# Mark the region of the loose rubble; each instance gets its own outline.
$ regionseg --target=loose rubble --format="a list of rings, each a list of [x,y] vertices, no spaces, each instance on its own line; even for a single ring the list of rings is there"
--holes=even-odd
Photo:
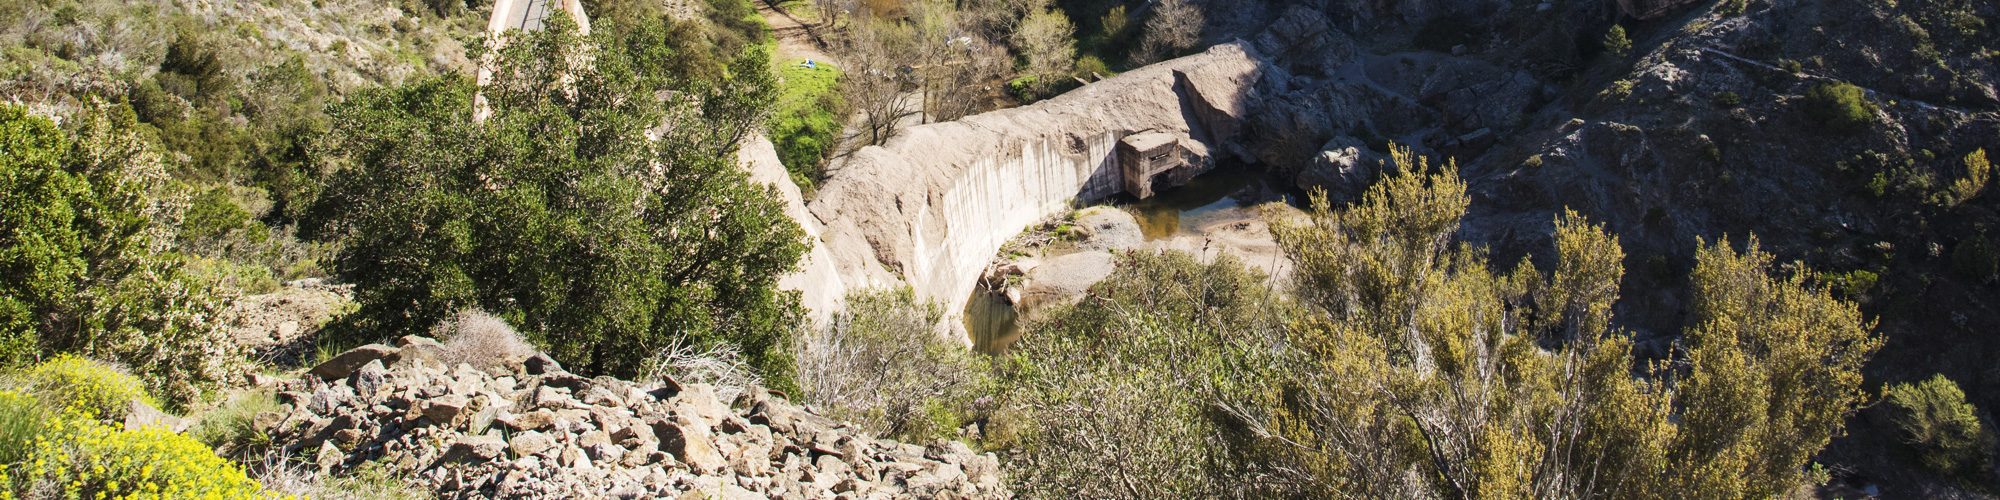
[[[290,456],[303,457],[325,473],[336,473],[377,461],[447,498],[593,498],[856,499],[917,498],[960,499],[1012,498],[1001,480],[998,460],[991,454],[976,453],[961,442],[940,440],[926,447],[871,437],[860,429],[813,414],[768,391],[752,387],[727,405],[717,400],[713,386],[681,383],[671,379],[637,383],[605,377],[587,378],[571,374],[543,354],[482,369],[469,364],[447,367],[438,361],[438,343],[411,335],[390,346],[376,344],[350,350],[310,370],[303,379],[278,383],[282,411],[259,414],[252,422]]]

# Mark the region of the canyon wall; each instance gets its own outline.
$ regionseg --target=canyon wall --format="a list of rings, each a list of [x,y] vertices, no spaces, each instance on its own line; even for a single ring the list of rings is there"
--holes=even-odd
[[[864,147],[836,164],[799,222],[814,236],[815,249],[800,272],[785,279],[786,288],[802,290],[816,320],[822,321],[836,311],[845,292],[855,288],[910,286],[922,297],[942,304],[955,321],[985,267],[1004,242],[1036,221],[1080,203],[1100,200],[1123,190],[1115,145],[1124,136],[1145,132],[1185,133],[1222,157],[1231,153],[1262,68],[1249,44],[1240,41],[1214,47],[1202,53],[1152,65],[1091,84],[1044,102],[967,117],[958,121],[909,127],[884,145]],[[758,176],[761,181],[787,185],[781,170]],[[746,157],[767,155],[768,141],[746,148]]]

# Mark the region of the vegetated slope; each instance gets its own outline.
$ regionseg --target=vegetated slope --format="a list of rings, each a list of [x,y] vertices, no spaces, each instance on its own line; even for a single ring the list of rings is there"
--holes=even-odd
[[[1984,195],[1991,162],[1978,152],[2000,150],[1999,8],[1990,3],[1957,1],[1843,2],[1740,0],[1696,3],[1644,22],[1622,17],[1613,1],[1506,2],[1354,1],[1305,6],[1215,0],[1205,8],[1263,20],[1252,32],[1209,33],[1250,39],[1269,62],[1242,152],[1305,188],[1326,187],[1338,202],[1372,184],[1390,142],[1457,159],[1473,198],[1462,236],[1491,248],[1495,262],[1510,263],[1530,254],[1546,266],[1551,223],[1566,206],[1604,224],[1627,245],[1618,324],[1633,331],[1643,357],[1679,357],[1692,308],[1686,279],[1699,241],[1757,234],[1785,268],[1819,273],[1814,280],[1861,304],[1889,341],[1869,368],[1870,386],[1921,380],[1939,372],[1965,388],[1966,399],[1984,412],[2000,403],[2000,372],[1991,368],[2000,344],[1987,332],[2000,325],[1995,293],[1994,197]],[[1847,484],[1881,483],[1892,496],[1942,495],[1962,481],[1991,484],[1993,476],[1948,478],[1921,471],[1890,420],[1873,410],[1850,420],[1852,432],[1821,455]]]
[[[1620,316],[1660,356],[1667,356],[1690,311],[1683,275],[1698,240],[1756,233],[1783,262],[1796,259],[1839,293],[1860,301],[1889,341],[1867,370],[1872,384],[1921,380],[1939,372],[1964,387],[1969,400],[1983,410],[2000,403],[2000,372],[1992,369],[2000,344],[1989,332],[1999,325],[1989,231],[1997,222],[1993,196],[1981,196],[1988,174],[1978,151],[2000,151],[1994,29],[1981,20],[2000,19],[2000,9],[1975,2],[1839,2],[1761,1],[1703,5],[1654,22],[1631,23],[1636,55],[1628,60],[1606,53],[1524,128],[1519,138],[1475,158],[1466,171],[1475,196],[1467,226],[1471,239],[1489,241],[1504,261],[1542,247],[1552,212],[1569,206],[1605,223],[1626,242],[1629,253]],[[1881,483],[1888,496],[1910,498],[1965,494],[1956,481],[1992,484],[1991,472],[1952,480],[1920,471],[1888,421],[1865,412],[1849,422],[1850,435],[1834,442],[1820,458],[1852,485]]]

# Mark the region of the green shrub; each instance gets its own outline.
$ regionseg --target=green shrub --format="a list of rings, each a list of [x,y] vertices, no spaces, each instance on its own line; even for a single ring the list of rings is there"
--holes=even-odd
[[[1714,94],[1714,101],[1716,105],[1725,108],[1735,108],[1741,104],[1740,96],[1736,93],[1731,91],[1723,91]]]
[[[1983,235],[1976,235],[1962,240],[1954,247],[1951,258],[1953,271],[1965,277],[1980,280],[1991,279],[2000,269],[2000,250]]]
[[[803,389],[803,399],[826,408],[829,416],[852,422],[872,432],[918,442],[947,436],[977,415],[969,415],[972,401],[990,390],[991,378],[986,358],[936,333],[934,327],[944,317],[942,308],[920,300],[911,289],[905,288],[895,291],[863,290],[847,296],[848,308],[827,329],[803,333],[796,345],[799,383]]]
[[[1605,36],[1602,42],[1604,50],[1613,55],[1619,57],[1624,57],[1632,49],[1632,41],[1627,37],[1627,33],[1623,26],[1618,25],[1614,25]]]
[[[1038,95],[1034,90],[1038,85],[1038,78],[1032,75],[1015,78],[1006,84],[1008,94],[1018,102],[1023,103],[1033,103],[1038,99]]]
[[[194,198],[181,226],[183,237],[217,238],[230,231],[244,228],[251,218],[251,214],[244,210],[231,199],[228,187],[224,186],[209,190]]]
[[[212,291],[215,285],[187,272],[175,254],[163,251],[175,235],[169,222],[178,217],[181,198],[164,169],[159,153],[132,133],[132,117],[108,107],[96,107],[78,120],[79,127],[69,134],[15,106],[0,106],[0,171],[0,362],[23,362],[57,353],[75,353],[138,368],[141,379],[172,402],[185,402],[210,385],[239,373],[243,360],[237,346],[214,320],[226,303]]]
[[[1991,175],[1991,167],[1984,149],[1979,149],[1965,157],[1966,176],[1954,181],[1948,190],[1949,204],[1955,206],[1966,202],[1979,196],[1989,180]]]
[[[1826,83],[1812,88],[1806,93],[1804,102],[1806,113],[1827,127],[1840,131],[1857,131],[1863,129],[1876,121],[1877,108],[1866,99],[1864,91],[1860,87],[1846,83]]]
[[[253,424],[256,415],[263,412],[281,412],[282,410],[273,393],[267,390],[256,390],[235,395],[216,408],[204,413],[196,425],[189,429],[186,435],[213,449],[228,450],[235,456],[253,456],[271,443],[270,436],[257,430]]]
[[[1975,407],[1965,401],[1964,394],[1956,384],[1940,374],[1922,382],[1891,385],[1883,390],[1886,407],[1906,443],[1915,450],[1922,465],[1940,473],[1968,477],[1988,474],[1995,442],[1993,432],[1982,423]]]
[[[1837,293],[1851,300],[1858,300],[1869,290],[1875,286],[1879,278],[1876,273],[1865,270],[1857,270],[1846,273],[1830,274],[1824,276],[1825,282]]]
[[[1079,56],[1074,65],[1074,75],[1086,81],[1091,81],[1097,75],[1108,77],[1115,75],[1102,59],[1094,55],[1086,55]]]

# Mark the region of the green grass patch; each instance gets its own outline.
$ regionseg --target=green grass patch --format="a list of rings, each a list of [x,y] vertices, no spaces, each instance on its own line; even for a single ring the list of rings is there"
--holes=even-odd
[[[786,60],[778,70],[783,87],[768,125],[771,137],[780,158],[794,181],[803,189],[810,190],[817,186],[823,161],[832,154],[848,113],[847,107],[839,93],[839,70],[823,61],[815,61],[815,67],[806,67],[801,59]]]
[[[820,21],[820,13],[816,4],[805,0],[789,0],[778,3],[777,8],[803,22],[814,23]]]

